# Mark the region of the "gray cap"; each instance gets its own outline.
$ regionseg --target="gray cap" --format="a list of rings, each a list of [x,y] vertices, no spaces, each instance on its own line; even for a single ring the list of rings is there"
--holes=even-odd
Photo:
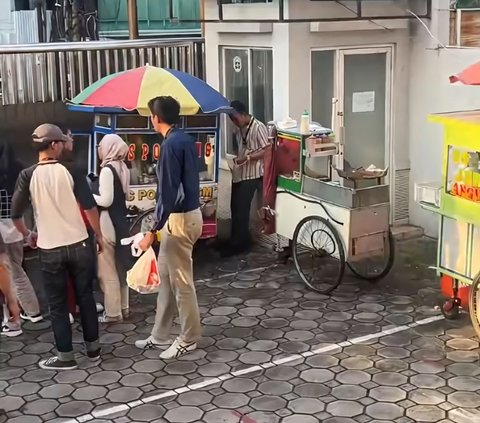
[[[32,135],[33,142],[37,142],[41,143],[48,142],[60,141],[64,142],[68,141],[67,136],[63,134],[63,133],[59,127],[55,125],[46,123],[41,125],[36,128]]]

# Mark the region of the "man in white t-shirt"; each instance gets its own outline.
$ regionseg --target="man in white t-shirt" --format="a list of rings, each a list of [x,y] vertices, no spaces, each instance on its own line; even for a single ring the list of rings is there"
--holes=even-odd
[[[80,309],[82,328],[88,358],[93,361],[100,360],[99,332],[96,307],[93,295],[91,272],[91,264],[94,258],[92,249],[88,244],[88,234],[78,204],[83,208],[89,222],[95,233],[99,253],[104,249],[96,204],[85,177],[79,172],[59,162],[68,139],[57,126],[50,124],[42,124],[32,134],[34,147],[38,154],[39,163],[22,171],[18,179],[12,201],[12,219],[18,230],[26,237],[29,232],[23,221],[23,214],[31,201],[38,230],[37,244],[39,251],[39,258],[44,279],[44,286],[47,293],[57,352],[56,356],[39,362],[40,367],[47,370],[71,370],[77,368],[72,342],[72,332],[69,318],[67,300],[67,277],[71,276],[74,284],[77,303]]]

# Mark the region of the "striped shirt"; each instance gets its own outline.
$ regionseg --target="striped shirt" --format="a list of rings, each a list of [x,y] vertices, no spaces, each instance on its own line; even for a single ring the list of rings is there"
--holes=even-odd
[[[265,124],[252,117],[250,122],[245,128],[238,128],[235,135],[238,143],[238,159],[246,158],[247,154],[252,154],[257,152],[268,145],[268,132]],[[264,167],[263,160],[251,160],[240,166],[238,170],[238,182],[248,180],[257,179],[263,177]]]

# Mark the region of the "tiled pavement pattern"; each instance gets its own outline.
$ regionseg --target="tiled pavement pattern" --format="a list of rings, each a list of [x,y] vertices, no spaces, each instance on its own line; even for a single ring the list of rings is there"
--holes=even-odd
[[[339,289],[330,298],[310,292],[300,283],[292,266],[273,266],[261,271],[243,272],[248,268],[270,266],[275,259],[264,249],[241,261],[225,263],[219,269],[212,260],[202,260],[197,271],[199,299],[203,317],[204,337],[198,350],[180,360],[166,363],[159,360],[157,350],[141,352],[134,347],[134,341],[148,335],[153,319],[153,298],[137,298],[132,317],[128,322],[103,328],[102,339],[104,354],[101,364],[93,366],[81,358],[80,370],[58,373],[38,369],[37,361],[52,351],[52,335],[45,327],[26,325],[27,332],[22,338],[1,340],[0,355],[0,414],[0,422],[23,423],[75,421],[115,422],[300,423],[343,423],[480,422],[480,348],[466,315],[454,323],[441,320],[389,335],[342,347],[332,346],[330,351],[274,366],[269,363],[280,358],[339,343],[438,315],[433,307],[438,297],[438,282],[428,266],[434,262],[435,246],[431,241],[417,240],[399,244],[395,269],[387,279],[375,285],[361,282],[348,275]],[[230,372],[248,369],[243,376],[233,377]],[[170,390],[190,386],[193,390],[177,393]],[[76,330],[76,340],[80,349],[81,334]],[[251,367],[259,364],[269,368],[256,370]],[[240,274],[224,275],[242,268]],[[220,376],[221,382],[211,382]]]

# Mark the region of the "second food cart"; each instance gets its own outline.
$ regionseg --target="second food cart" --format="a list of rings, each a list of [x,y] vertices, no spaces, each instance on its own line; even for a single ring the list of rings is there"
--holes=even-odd
[[[430,121],[442,124],[446,130],[443,144],[442,181],[438,183],[418,184],[416,188],[416,201],[425,209],[439,215],[439,230],[437,260],[437,271],[441,277],[442,291],[448,298],[441,306],[442,313],[448,318],[455,318],[459,313],[461,307],[469,310],[473,326],[480,337],[480,165],[480,110],[474,110],[430,115]]]

